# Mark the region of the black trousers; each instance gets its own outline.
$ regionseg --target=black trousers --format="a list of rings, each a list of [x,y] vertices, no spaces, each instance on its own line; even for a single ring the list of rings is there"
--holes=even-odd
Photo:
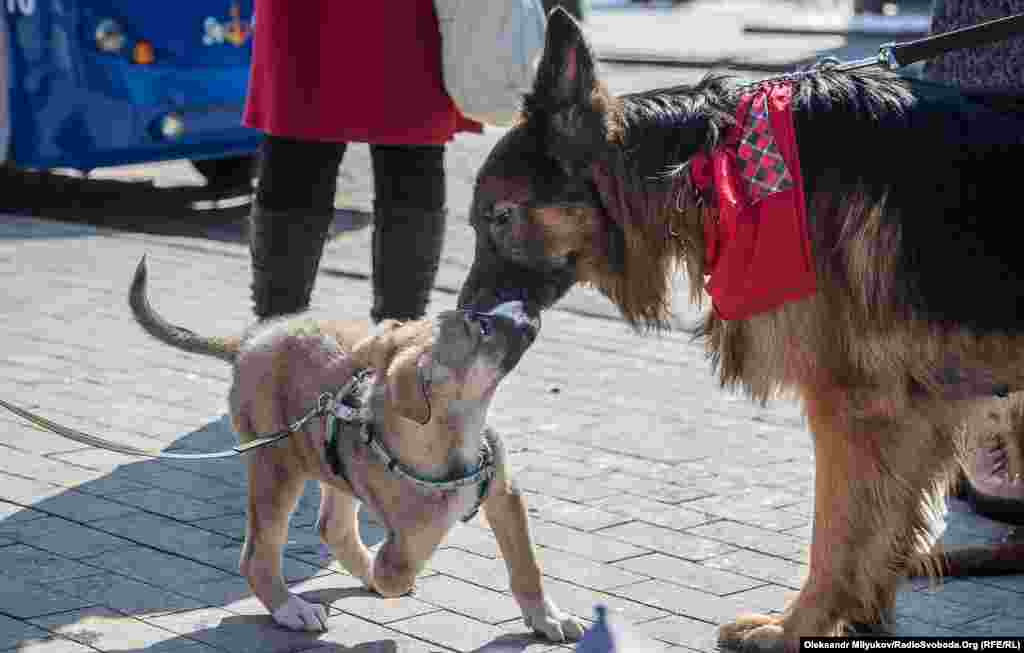
[[[308,210],[314,215],[332,211],[337,187],[338,170],[348,144],[288,139],[268,135],[262,145],[260,163],[260,176],[256,197],[259,205],[272,211]],[[446,194],[444,163],[445,145],[371,145],[375,203],[390,207],[435,211],[445,208]]]

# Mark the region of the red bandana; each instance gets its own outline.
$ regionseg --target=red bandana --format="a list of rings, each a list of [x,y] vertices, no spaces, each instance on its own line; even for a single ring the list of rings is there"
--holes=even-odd
[[[718,206],[718,221],[705,220],[707,288],[717,315],[726,320],[744,319],[812,294],[817,288],[807,227],[805,201],[792,114],[792,86],[787,83],[766,84],[742,98],[736,111],[736,124],[730,128],[723,143],[708,156],[702,153],[692,157],[690,168],[693,182],[702,193],[714,188]]]

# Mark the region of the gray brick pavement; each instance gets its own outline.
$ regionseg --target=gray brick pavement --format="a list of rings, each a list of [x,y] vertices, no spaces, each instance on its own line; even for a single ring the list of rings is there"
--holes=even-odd
[[[700,350],[682,332],[642,338],[614,319],[615,309],[593,290],[573,289],[558,311],[546,313],[541,337],[496,397],[491,422],[502,431],[527,500],[549,592],[563,608],[587,620],[598,601],[665,651],[713,651],[715,626],[742,611],[779,611],[799,584],[810,538],[812,451],[799,411],[786,401],[759,406],[718,390]],[[313,531],[318,494],[310,487],[293,518],[285,565],[296,592],[330,606],[330,632],[317,636],[286,632],[272,625],[236,571],[244,524],[244,468],[235,461],[194,464],[147,461],[83,448],[0,413],[0,652],[65,653],[130,650],[258,653],[339,650],[341,646],[392,653],[474,650],[480,646],[536,653],[569,648],[522,638],[524,628],[508,590],[507,570],[482,518],[453,532],[420,578],[414,596],[382,600],[323,559]],[[137,260],[147,254],[153,302],[163,314],[202,333],[234,333],[249,322],[248,256],[244,246],[201,239],[111,233],[91,227],[0,216],[0,394],[72,424],[132,444],[206,450],[229,446],[234,440],[224,415],[229,369],[219,362],[174,351],[146,337],[130,318],[124,298]],[[898,599],[895,632],[906,634],[1024,634],[1024,576],[956,580],[937,587],[911,583]],[[454,142],[448,162],[452,216],[432,310],[452,308],[474,246],[464,215],[475,169],[500,132]],[[363,319],[369,310],[369,229],[339,235],[328,246],[314,299],[315,313]],[[365,211],[372,205],[367,148],[355,146],[345,158],[339,205]],[[628,71],[609,65],[619,92],[698,79],[704,70]],[[954,507],[946,542],[989,542],[1006,535],[1006,529]],[[363,522],[366,539],[379,543],[380,528]],[[680,301],[678,324],[697,314]]]
[[[544,334],[496,399],[493,421],[504,429],[519,483],[526,493],[539,555],[552,596],[567,610],[589,620],[595,602],[605,602],[641,636],[652,638],[667,650],[712,650],[715,625],[744,610],[780,610],[800,581],[808,544],[811,469],[809,442],[795,408],[782,402],[762,410],[717,391],[704,366],[700,350],[681,337],[640,338],[617,323],[556,311],[545,318]],[[6,580],[0,591],[0,644],[23,651],[105,650],[292,651],[343,644],[394,642],[400,651],[472,650],[491,641],[540,651],[566,648],[517,640],[524,631],[495,542],[483,519],[456,530],[429,564],[414,596],[385,601],[362,590],[355,579],[326,564],[312,529],[317,500],[313,487],[299,504],[286,553],[286,569],[298,592],[330,605],[332,631],[320,637],[284,632],[272,625],[236,571],[244,523],[244,470],[237,462],[192,464],[140,460],[82,448],[0,417],[0,565]],[[16,250],[0,238],[0,273],[23,279],[16,293],[49,294],[42,323],[31,303],[3,302],[5,394],[79,426],[134,441],[206,450],[227,446],[233,437],[223,417],[227,372],[214,361],[185,357],[150,342],[132,323],[122,298],[138,255],[149,252],[156,305],[196,331],[231,332],[247,323],[246,261],[219,252],[185,251],[176,240],[97,234],[85,246],[56,248],[47,238],[19,242]],[[917,585],[900,595],[895,628],[902,633],[1024,633],[1024,580],[1014,577],[960,580],[935,588]],[[368,302],[365,283],[325,275],[318,286],[322,304],[335,304],[356,318]],[[951,515],[951,542],[992,541],[1006,530],[960,510]],[[91,330],[117,340],[82,342],[75,313],[84,313]],[[60,302],[86,291],[94,306]],[[434,309],[451,306],[452,295],[437,294]],[[368,540],[379,541],[381,535],[365,522]],[[573,350],[572,366],[564,366],[566,348]],[[654,368],[658,383],[644,382]]]

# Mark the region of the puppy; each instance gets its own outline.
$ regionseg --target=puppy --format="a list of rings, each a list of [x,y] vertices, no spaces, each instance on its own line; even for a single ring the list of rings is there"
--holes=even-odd
[[[137,323],[157,339],[183,350],[215,356],[233,364],[234,373],[229,402],[233,425],[243,441],[284,430],[316,406],[322,394],[348,388],[335,407],[341,427],[332,438],[323,419],[313,419],[276,445],[257,448],[248,453],[248,520],[239,570],[277,623],[294,630],[326,630],[327,611],[288,592],[281,570],[289,517],[309,478],[321,482],[318,533],[345,569],[383,596],[394,597],[410,591],[418,574],[453,525],[483,507],[508,568],[512,589],[528,627],[553,641],[576,640],[583,634],[579,621],[560,611],[544,593],[540,568],[531,543],[524,499],[513,485],[499,436],[485,426],[486,411],[499,382],[512,369],[536,335],[536,324],[510,304],[488,315],[456,310],[442,313],[435,319],[402,323],[386,321],[374,327],[363,323],[315,320],[302,314],[259,323],[241,337],[205,337],[169,323],[149,307],[146,291],[145,258],[137,268],[129,299]],[[360,501],[386,526],[389,535],[373,559],[359,536],[356,507]],[[432,489],[430,481],[466,480],[460,487]],[[472,482],[474,472],[483,470],[484,480]]]

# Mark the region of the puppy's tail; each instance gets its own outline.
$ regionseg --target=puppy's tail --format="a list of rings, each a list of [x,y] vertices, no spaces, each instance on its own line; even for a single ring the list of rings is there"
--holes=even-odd
[[[144,255],[137,267],[129,294],[129,303],[135,319],[145,331],[162,342],[184,351],[216,357],[232,363],[238,354],[241,339],[237,337],[208,337],[199,335],[185,328],[171,324],[152,309],[148,300],[146,288],[147,280],[147,269]]]

